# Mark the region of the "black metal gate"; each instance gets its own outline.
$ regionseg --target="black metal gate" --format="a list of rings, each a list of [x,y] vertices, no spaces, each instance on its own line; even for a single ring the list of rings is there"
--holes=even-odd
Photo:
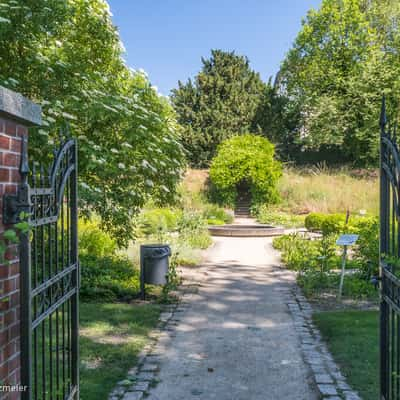
[[[23,138],[20,172],[21,182],[17,196],[8,196],[5,200],[5,207],[7,222],[14,223],[25,217],[30,227],[29,231],[20,235],[21,305],[21,383],[29,388],[22,395],[22,400],[79,400],[79,352],[78,333],[79,319],[78,306],[79,276],[77,222],[77,145],[74,139],[65,140],[55,152],[54,161],[46,174],[43,168],[29,168],[27,158],[27,144]]]
[[[400,265],[397,260],[400,256],[400,227],[399,223],[400,213],[399,195],[400,191],[400,161],[399,150],[396,138],[396,126],[387,123],[385,101],[383,101],[380,124],[381,128],[380,194],[380,239],[381,281],[380,326],[380,356],[381,400],[389,400],[400,399],[400,275]]]

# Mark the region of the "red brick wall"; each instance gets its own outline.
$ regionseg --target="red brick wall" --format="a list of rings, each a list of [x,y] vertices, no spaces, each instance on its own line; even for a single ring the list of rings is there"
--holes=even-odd
[[[19,262],[17,249],[17,245],[12,245],[7,248],[5,264],[0,262],[0,385],[14,385],[20,383],[19,337]],[[27,128],[11,121],[0,119],[0,236],[8,227],[4,226],[2,217],[3,193],[16,193],[18,183],[20,178],[19,171],[21,136],[27,134]],[[20,398],[20,393],[16,392],[6,394],[0,391],[0,399],[15,400]]]

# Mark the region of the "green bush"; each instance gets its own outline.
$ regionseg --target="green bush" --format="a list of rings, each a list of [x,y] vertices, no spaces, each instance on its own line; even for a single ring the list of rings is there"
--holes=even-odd
[[[305,219],[305,225],[308,230],[313,231],[320,231],[324,234],[330,234],[353,233],[357,233],[359,226],[363,226],[364,222],[373,217],[367,217],[356,215],[351,215],[346,226],[346,214],[338,214],[310,213]]]
[[[102,230],[100,229],[99,225],[95,219],[88,221],[79,220],[79,249],[80,255],[86,255],[88,254],[99,258],[101,257],[110,256],[116,253],[117,247],[116,241],[112,237]]]
[[[350,233],[358,234],[360,236],[355,247],[354,245],[354,259],[359,262],[359,267],[367,277],[378,273],[379,261],[379,222],[378,217],[372,216],[371,217],[351,216],[347,225],[345,223],[345,214],[331,214],[311,213],[306,217],[305,222],[306,228],[312,231],[317,230],[322,231],[323,235],[333,234]]]
[[[297,282],[307,297],[317,297],[322,293],[328,292],[336,295],[338,291],[340,279],[340,274],[336,273],[327,273],[321,274],[319,271],[311,270],[303,274],[297,276]],[[343,288],[343,296],[346,297],[358,300],[367,299],[373,299],[377,298],[378,294],[377,290],[374,287],[368,280],[364,279],[362,275],[356,273],[351,275],[346,275]]]
[[[337,290],[338,286],[339,285],[335,286],[338,282],[336,278],[336,274],[323,273],[323,274],[316,270],[310,270],[305,273],[297,276],[297,283],[302,289],[304,293],[307,297],[312,297],[317,296],[320,292],[330,290]]]
[[[365,217],[359,219],[355,225],[355,231],[359,236],[354,252],[355,254],[355,259],[360,262],[360,267],[366,278],[369,279],[373,274],[377,275],[379,267],[379,221],[378,217]]]
[[[85,254],[80,256],[81,280],[80,296],[83,301],[97,301],[101,302],[108,301],[128,301],[136,297],[139,291],[139,272],[128,258],[120,256],[114,256],[98,257],[92,254]]]
[[[209,225],[221,225],[227,223],[232,223],[233,221],[233,216],[229,214],[222,208],[217,205],[213,204],[205,204],[202,212],[203,218],[205,218],[206,219]]]
[[[322,230],[322,223],[323,223],[325,219],[327,214],[319,213],[311,213],[306,216],[305,221],[305,227],[310,231],[318,231]]]
[[[340,260],[336,243],[337,235],[345,231],[358,234],[359,238],[356,246],[352,246],[352,252],[348,261],[348,266],[352,269],[357,268],[356,272],[346,275],[344,280],[343,295],[355,299],[376,298],[377,294],[370,282],[371,275],[377,272],[378,267],[379,227],[378,217],[357,217],[350,220],[348,225],[344,224],[344,215],[336,214],[327,215],[315,214],[308,221],[308,227],[319,227],[323,232],[322,238],[318,240],[308,240],[298,234],[284,235],[274,240],[273,245],[282,252],[281,256],[288,269],[299,271],[297,280],[307,296],[316,296],[321,292],[331,292],[337,295],[339,284],[340,274],[332,271],[340,268]]]
[[[278,180],[282,174],[281,164],[274,159],[274,146],[266,139],[260,136],[245,134],[246,135],[235,136],[221,143],[218,148],[216,157],[212,160],[210,171],[210,179],[213,186],[213,194],[217,201],[225,205],[233,206],[237,196],[237,187],[240,183],[245,182],[249,185],[252,197],[252,204],[271,203],[275,203],[279,198],[277,187]]]
[[[175,231],[177,228],[178,221],[182,212],[174,210],[167,208],[153,208],[155,209],[144,210],[140,216],[139,221],[140,227],[143,234],[148,235],[153,234],[157,234],[161,232],[166,232]]]
[[[332,214],[314,213],[310,213],[305,219],[305,225],[308,230],[313,231],[321,231],[325,234],[338,233],[342,233],[346,229],[348,229],[345,224],[346,220],[346,214]]]
[[[282,260],[286,265],[288,269],[299,271],[304,271],[313,270],[321,272],[319,273],[325,272],[332,268],[336,253],[336,248],[335,244],[336,240],[336,235],[326,235],[320,240],[308,240],[299,234],[295,233],[293,234],[283,235],[274,239],[273,243],[273,247],[281,251],[281,256]]]
[[[305,240],[302,236],[296,233],[285,235],[274,239],[273,244],[274,248],[278,249],[282,252],[281,257],[288,269],[298,271],[304,271],[315,266],[318,255],[318,242],[316,241]]]
[[[178,222],[178,231],[182,241],[190,245],[191,247],[204,249],[210,246],[212,242],[211,236],[209,234],[206,221],[203,217],[201,213],[195,212],[183,212]]]
[[[254,207],[253,206],[252,214],[256,216],[258,222],[265,224],[282,226],[286,228],[304,227],[305,219],[304,215],[296,215],[290,214],[272,209],[268,204],[264,204]]]
[[[325,219],[322,223],[322,231],[323,235],[338,234],[352,231],[352,227],[351,223],[346,224],[346,215],[342,214],[328,214]]]

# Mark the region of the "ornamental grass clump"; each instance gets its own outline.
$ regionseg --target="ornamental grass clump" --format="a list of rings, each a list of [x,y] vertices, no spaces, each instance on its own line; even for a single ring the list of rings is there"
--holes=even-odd
[[[280,163],[274,158],[275,150],[273,145],[266,139],[260,136],[249,134],[243,134],[245,135],[235,136],[221,143],[218,149],[216,157],[213,159],[210,168],[210,178],[212,185],[212,194],[215,199],[221,203],[228,206],[234,206],[238,193],[238,186],[244,183],[248,186],[250,191],[253,205],[264,203],[275,203],[279,200],[279,196],[277,186],[278,181],[282,174],[282,168]]]

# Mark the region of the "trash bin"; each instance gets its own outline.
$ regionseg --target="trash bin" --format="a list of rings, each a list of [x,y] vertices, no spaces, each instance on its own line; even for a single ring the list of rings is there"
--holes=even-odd
[[[141,253],[143,270],[142,272],[144,276],[143,279],[143,283],[157,285],[164,285],[167,283],[167,279],[169,267],[169,257],[171,254],[171,250],[169,245],[155,244],[150,245],[141,245]]]

